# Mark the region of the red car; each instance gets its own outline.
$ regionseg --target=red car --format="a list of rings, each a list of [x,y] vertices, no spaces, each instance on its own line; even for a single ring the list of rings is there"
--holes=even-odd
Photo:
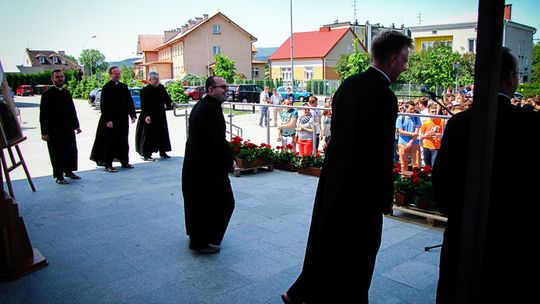
[[[35,94],[31,85],[19,85],[19,86],[16,90],[15,94],[21,96],[32,96]]]
[[[194,100],[200,100],[204,96],[206,92],[204,86],[190,86],[185,88],[185,92],[188,97],[188,99],[189,101]]]

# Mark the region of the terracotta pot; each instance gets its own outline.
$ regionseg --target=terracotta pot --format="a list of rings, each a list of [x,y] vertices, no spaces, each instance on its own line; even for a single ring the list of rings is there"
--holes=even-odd
[[[298,168],[298,173],[301,174],[309,175],[319,177],[321,172],[321,168],[309,167],[305,167],[307,168]]]
[[[400,192],[396,192],[395,194],[394,192],[394,204],[398,206],[404,206],[409,205],[409,197],[405,194]]]
[[[278,162],[274,163],[274,168],[280,170],[293,172],[297,172],[298,168],[294,165],[290,163],[287,163]]]
[[[252,163],[245,161],[245,159],[235,158],[236,163],[238,167],[243,168],[248,168],[253,167]]]

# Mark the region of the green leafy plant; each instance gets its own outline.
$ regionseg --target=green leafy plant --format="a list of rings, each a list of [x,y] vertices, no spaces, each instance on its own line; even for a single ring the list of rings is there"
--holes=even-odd
[[[276,147],[275,156],[275,162],[286,163],[293,164],[291,165],[296,165],[298,161],[298,155],[294,152],[292,151],[293,147],[291,144],[287,144],[287,146],[278,146]]]
[[[227,83],[233,83],[236,72],[235,61],[222,54],[219,54],[214,57],[215,64],[214,69],[214,74],[223,78],[224,78]]]
[[[400,165],[395,163],[394,170],[395,177],[394,186],[394,192],[399,192],[411,198],[413,202],[417,205],[421,203],[425,204],[424,208],[429,209],[433,209],[435,206],[433,199],[431,168],[430,166],[425,166],[420,169],[414,167],[411,175],[407,176],[400,174]]]
[[[245,141],[239,136],[236,136],[229,142],[229,146],[234,157],[243,160],[248,163],[252,163],[257,160],[261,160],[261,161],[266,163],[270,163],[274,161],[275,154],[270,145],[263,143],[258,146],[250,142],[249,140]]]
[[[174,82],[169,84],[166,88],[167,92],[173,101],[177,103],[187,103],[187,96],[185,92],[184,88],[180,82]]]
[[[299,158],[298,165],[298,167],[303,168],[311,167],[320,168],[323,166],[324,158],[317,152],[315,156],[311,155],[305,155]]]

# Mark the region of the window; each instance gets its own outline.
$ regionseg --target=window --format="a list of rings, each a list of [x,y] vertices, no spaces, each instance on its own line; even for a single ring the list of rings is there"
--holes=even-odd
[[[252,68],[252,77],[259,77],[259,68]]]
[[[476,51],[476,39],[468,39],[468,52],[470,52],[475,53]]]
[[[213,55],[215,56],[221,54],[221,46],[214,46],[213,49]]]
[[[291,81],[292,79],[292,71],[290,67],[286,68],[281,68],[281,77],[283,81]]]
[[[212,33],[215,34],[221,34],[221,25],[219,24],[214,24],[212,27]]]
[[[53,62],[54,64],[58,64],[59,62],[59,58],[55,56],[53,58],[52,56]]]
[[[452,41],[424,41],[426,42],[422,42],[421,47],[422,51],[432,48],[433,48],[434,44],[437,43],[438,43],[445,46],[452,47]]]
[[[45,57],[44,56],[40,56],[39,59],[40,64],[45,64],[46,62]]]
[[[313,79],[313,67],[305,67],[304,70],[305,75],[304,76],[305,80],[309,80]]]

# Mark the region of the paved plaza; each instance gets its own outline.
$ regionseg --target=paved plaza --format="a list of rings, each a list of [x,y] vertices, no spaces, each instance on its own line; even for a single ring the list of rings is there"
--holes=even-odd
[[[0,284],[0,303],[282,303],[279,297],[294,281],[301,269],[317,182],[317,178],[278,170],[231,177],[236,207],[220,253],[210,256],[197,255],[188,249],[188,240],[185,234],[180,174],[186,134],[184,118],[175,117],[167,112],[172,145],[171,159],[143,162],[133,149],[135,124],[131,125],[130,135],[132,170],[120,169],[114,174],[104,172],[88,159],[93,141],[99,114],[84,101],[75,101],[83,133],[78,136],[80,179],[60,186],[54,182],[45,143],[39,139],[39,97],[17,97],[16,101],[21,110],[22,125],[28,140],[20,145],[38,191],[32,193],[21,168],[11,173],[20,212],[24,219],[32,243],[48,260],[49,266],[13,282]],[[434,303],[440,248],[425,252],[423,247],[438,244],[442,241],[442,230],[385,217],[382,243],[370,292],[370,303]],[[234,117],[235,123],[243,128],[245,138],[252,139],[255,143],[266,142],[266,129],[258,127],[258,113]],[[274,128],[270,144],[276,145]]]

